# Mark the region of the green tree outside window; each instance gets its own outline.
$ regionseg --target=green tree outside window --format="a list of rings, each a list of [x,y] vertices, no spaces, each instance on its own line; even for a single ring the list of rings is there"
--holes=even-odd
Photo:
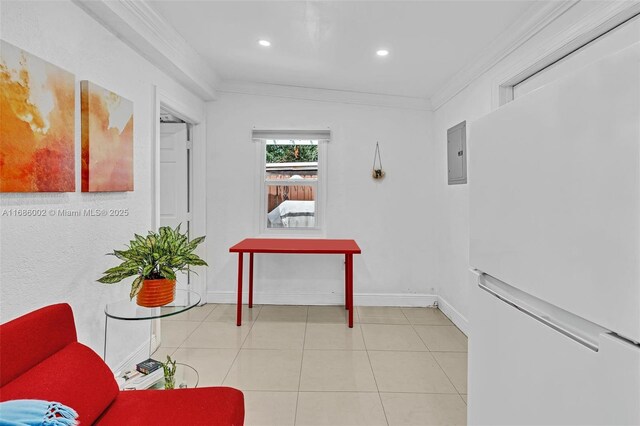
[[[266,145],[266,162],[271,163],[307,162],[318,162],[318,147],[315,145]]]

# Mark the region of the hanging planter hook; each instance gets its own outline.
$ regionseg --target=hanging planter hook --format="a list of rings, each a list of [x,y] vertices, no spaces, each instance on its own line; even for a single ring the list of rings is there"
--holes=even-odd
[[[375,179],[382,179],[385,177],[385,173],[382,167],[380,152],[379,146],[379,142],[376,142],[376,149],[375,149],[373,165],[372,172],[372,177]]]

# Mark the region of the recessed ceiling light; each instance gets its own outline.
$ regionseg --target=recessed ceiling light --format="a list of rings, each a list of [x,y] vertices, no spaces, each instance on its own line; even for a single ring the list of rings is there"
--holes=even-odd
[[[379,56],[387,56],[389,53],[389,51],[385,49],[379,49],[381,50],[377,50],[376,53]]]
[[[272,43],[267,40],[262,39],[258,41],[258,44],[264,47],[269,47],[271,44]]]

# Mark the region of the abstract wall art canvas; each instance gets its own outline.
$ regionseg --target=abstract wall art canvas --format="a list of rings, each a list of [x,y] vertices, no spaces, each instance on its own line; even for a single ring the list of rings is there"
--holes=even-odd
[[[82,164],[82,192],[110,192],[133,191],[133,103],[126,99],[89,81],[81,81],[81,104]]]
[[[39,58],[7,42],[0,40],[0,192],[75,192],[75,75]]]

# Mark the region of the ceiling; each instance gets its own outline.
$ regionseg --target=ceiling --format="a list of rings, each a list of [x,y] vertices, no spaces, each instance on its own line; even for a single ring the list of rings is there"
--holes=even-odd
[[[429,98],[457,72],[476,61],[481,53],[531,7],[532,1],[248,1],[149,1],[150,5],[199,53],[224,80],[241,81],[425,98]],[[388,57],[377,57],[375,51],[382,48],[390,50]],[[267,39],[273,44],[267,48],[258,45],[258,39]]]

